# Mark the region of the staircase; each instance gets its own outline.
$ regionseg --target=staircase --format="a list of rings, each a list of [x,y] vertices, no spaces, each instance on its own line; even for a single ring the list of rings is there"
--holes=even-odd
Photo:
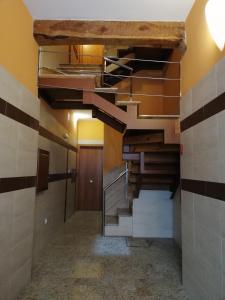
[[[123,149],[123,158],[126,162],[128,167],[127,182],[127,192],[124,196],[127,207],[123,208],[117,208],[117,214],[113,215],[106,215],[105,230],[105,235],[112,236],[140,236],[147,236],[148,227],[154,225],[147,218],[141,226],[140,211],[143,214],[148,211],[150,215],[153,208],[158,206],[162,208],[158,211],[164,212],[165,206],[168,211],[172,209],[171,201],[179,183],[179,174],[180,170],[179,161],[180,152],[178,144],[172,144],[168,145],[164,144],[164,131],[128,130],[124,136]],[[165,221],[169,225],[165,228],[163,221],[160,227],[150,231],[152,235],[159,233],[161,237],[171,237],[172,227],[171,219],[168,215],[164,215]],[[145,197],[139,196],[145,191],[149,191]]]

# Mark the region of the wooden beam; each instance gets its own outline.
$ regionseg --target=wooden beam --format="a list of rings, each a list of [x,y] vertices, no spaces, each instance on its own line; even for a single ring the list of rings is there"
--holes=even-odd
[[[181,48],[183,51],[186,46],[185,39],[185,26],[183,22],[150,22],[128,21],[103,21],[53,20],[36,20],[34,23],[34,36],[39,45],[87,44],[118,45],[143,46],[169,48]]]

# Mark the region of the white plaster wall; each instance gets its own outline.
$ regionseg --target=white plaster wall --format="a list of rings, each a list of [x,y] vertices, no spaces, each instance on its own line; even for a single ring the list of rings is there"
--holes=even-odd
[[[140,195],[138,199],[134,199],[133,204],[133,236],[136,237],[161,238],[173,238],[173,200],[169,198],[171,197],[171,192],[165,191],[146,191],[142,190],[144,191],[140,191]]]

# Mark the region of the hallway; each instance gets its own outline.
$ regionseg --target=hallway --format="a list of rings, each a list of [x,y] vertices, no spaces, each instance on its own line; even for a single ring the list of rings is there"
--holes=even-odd
[[[122,238],[101,237],[101,217],[99,212],[77,212],[67,224],[59,231],[34,269],[31,283],[22,293],[18,299],[23,300],[78,300],[82,299],[89,300],[120,300],[138,299],[143,300],[147,299],[152,300],[183,300],[187,299],[181,285],[180,279],[179,258],[171,240],[155,240],[151,242],[143,239],[137,240]]]

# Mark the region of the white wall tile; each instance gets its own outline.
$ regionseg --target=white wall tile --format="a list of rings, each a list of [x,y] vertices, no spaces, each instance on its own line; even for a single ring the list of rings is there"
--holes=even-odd
[[[196,84],[192,91],[192,103],[193,111],[196,111],[215,98],[217,94],[216,74],[215,68],[213,68],[201,81]]]
[[[223,58],[223,59],[219,61],[215,67],[216,68],[216,72],[217,88],[217,95],[219,95],[225,92],[225,58]]]
[[[192,90],[191,90],[184,96],[182,96],[180,104],[181,112],[181,120],[185,119],[187,117],[192,114],[193,110],[192,109]]]

